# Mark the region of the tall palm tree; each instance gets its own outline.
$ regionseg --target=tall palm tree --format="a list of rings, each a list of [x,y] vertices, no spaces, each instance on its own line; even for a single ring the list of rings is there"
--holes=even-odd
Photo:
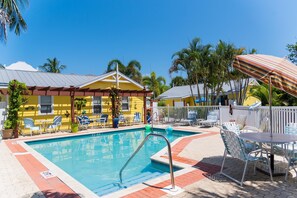
[[[163,90],[164,92],[164,87],[166,83],[166,82],[165,78],[161,76],[157,77],[156,73],[154,72],[153,72],[149,75],[151,76],[144,76],[142,80],[143,84],[149,88],[149,89],[153,91],[153,96],[154,100]]]
[[[47,58],[47,63],[43,64],[45,65],[39,66],[39,67],[42,71],[54,73],[61,73],[62,70],[66,68],[66,65],[60,65],[60,61],[57,60],[57,58],[52,58],[54,59]]]
[[[0,0],[0,40],[6,42],[7,38],[7,34],[6,31],[8,25],[10,29],[14,31],[16,35],[20,35],[21,31],[21,30],[25,30],[27,29],[27,25],[21,14],[20,9],[20,7],[25,7],[23,6],[28,5],[28,0]]]
[[[173,54],[172,59],[173,59],[171,67],[170,66],[169,71],[170,75],[171,73],[181,71],[186,72],[192,98],[194,105],[195,103],[195,98],[193,93],[192,84],[194,84],[194,82],[192,72],[191,62],[186,52],[188,51],[186,49],[182,49],[182,50],[177,52]]]
[[[118,65],[119,71],[128,77],[139,83],[141,82],[142,78],[141,71],[140,73],[141,67],[141,63],[135,60],[131,60],[126,67],[120,60],[116,59],[113,59],[115,60],[111,60],[108,64],[106,73],[107,72],[115,71],[116,69],[116,65]]]

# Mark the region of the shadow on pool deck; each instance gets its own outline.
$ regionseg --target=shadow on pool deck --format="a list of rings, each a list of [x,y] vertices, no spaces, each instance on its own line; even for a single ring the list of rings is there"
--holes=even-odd
[[[37,192],[32,195],[31,198],[39,198],[43,197],[50,198],[78,198],[82,197],[78,194],[74,193],[70,193],[64,192],[66,193],[57,192],[53,190],[45,190],[47,191],[42,191],[43,195],[42,196],[41,192]],[[28,196],[23,196],[26,197]]]

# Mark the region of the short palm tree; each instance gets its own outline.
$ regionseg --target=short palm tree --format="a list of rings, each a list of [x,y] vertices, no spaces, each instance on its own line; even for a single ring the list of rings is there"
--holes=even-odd
[[[61,73],[62,70],[66,68],[66,65],[60,65],[60,61],[57,60],[57,58],[53,58],[53,59],[48,58],[46,63],[43,65],[38,67],[42,70],[42,71],[54,73]]]
[[[155,72],[153,72],[149,75],[151,76],[144,76],[142,80],[143,84],[149,88],[149,89],[153,91],[153,96],[154,100],[162,91],[164,91],[165,86],[166,82],[165,78],[161,76],[157,77]]]
[[[14,31],[16,35],[20,35],[21,31],[21,30],[25,30],[27,29],[27,25],[21,14],[20,9],[20,7],[24,7],[23,6],[28,4],[28,0],[0,0],[0,40],[6,42],[7,38],[6,28],[8,25],[10,29]]]
[[[120,60],[116,59],[112,60],[108,63],[107,72],[115,71],[116,69],[116,64],[117,66],[118,64],[119,72],[123,73],[123,74],[139,83],[141,82],[142,76],[140,72],[141,68],[141,63],[135,60],[131,60],[126,67]]]
[[[269,105],[269,90],[268,85],[264,84],[260,84],[262,85],[252,87],[250,90],[250,93],[249,97],[251,96],[256,98],[260,100],[263,106],[265,106]],[[280,91],[273,87],[272,90],[272,106],[283,106],[285,105],[283,100],[281,99],[283,94],[281,93],[280,92]]]

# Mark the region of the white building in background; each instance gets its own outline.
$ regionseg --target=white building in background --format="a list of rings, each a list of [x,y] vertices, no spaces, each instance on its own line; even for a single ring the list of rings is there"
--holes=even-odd
[[[11,70],[15,70],[30,71],[39,71],[33,67],[25,62],[21,61],[19,61],[17,62],[5,67],[5,69]]]

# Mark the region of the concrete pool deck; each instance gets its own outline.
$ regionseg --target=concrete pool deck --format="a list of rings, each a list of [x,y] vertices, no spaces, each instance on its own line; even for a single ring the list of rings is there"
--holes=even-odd
[[[185,138],[174,145],[172,149],[173,157],[174,161],[188,165],[187,169],[181,171],[175,175],[176,180],[176,184],[186,190],[174,197],[225,197],[229,196],[234,197],[297,197],[297,180],[295,175],[290,174],[288,182],[284,182],[284,177],[274,177],[274,182],[270,181],[268,176],[258,172],[255,177],[251,168],[248,169],[245,185],[241,187],[218,173],[221,164],[224,147],[220,138],[219,129],[215,127],[211,128],[187,127],[173,127],[176,129],[202,132],[206,132],[194,137]],[[33,158],[17,144],[15,140],[0,141],[0,155],[1,159],[0,168],[0,197],[78,197],[83,195],[77,193],[57,177],[51,178],[45,182],[38,172],[49,169]],[[118,192],[105,197],[173,197],[160,190],[171,183],[168,176],[162,179],[158,178],[143,184],[144,188],[130,188],[125,192]],[[230,170],[234,176],[240,176],[243,169],[243,164],[235,160],[230,159],[226,161],[226,171]],[[44,137],[52,137],[72,135],[68,133],[57,133],[16,139],[17,141],[27,139],[34,139]],[[96,129],[91,131],[105,131],[114,129]],[[131,128],[129,127],[121,127],[120,129]],[[159,128],[165,126],[155,126]],[[161,157],[166,159],[165,155]],[[32,170],[28,169],[30,166]]]

